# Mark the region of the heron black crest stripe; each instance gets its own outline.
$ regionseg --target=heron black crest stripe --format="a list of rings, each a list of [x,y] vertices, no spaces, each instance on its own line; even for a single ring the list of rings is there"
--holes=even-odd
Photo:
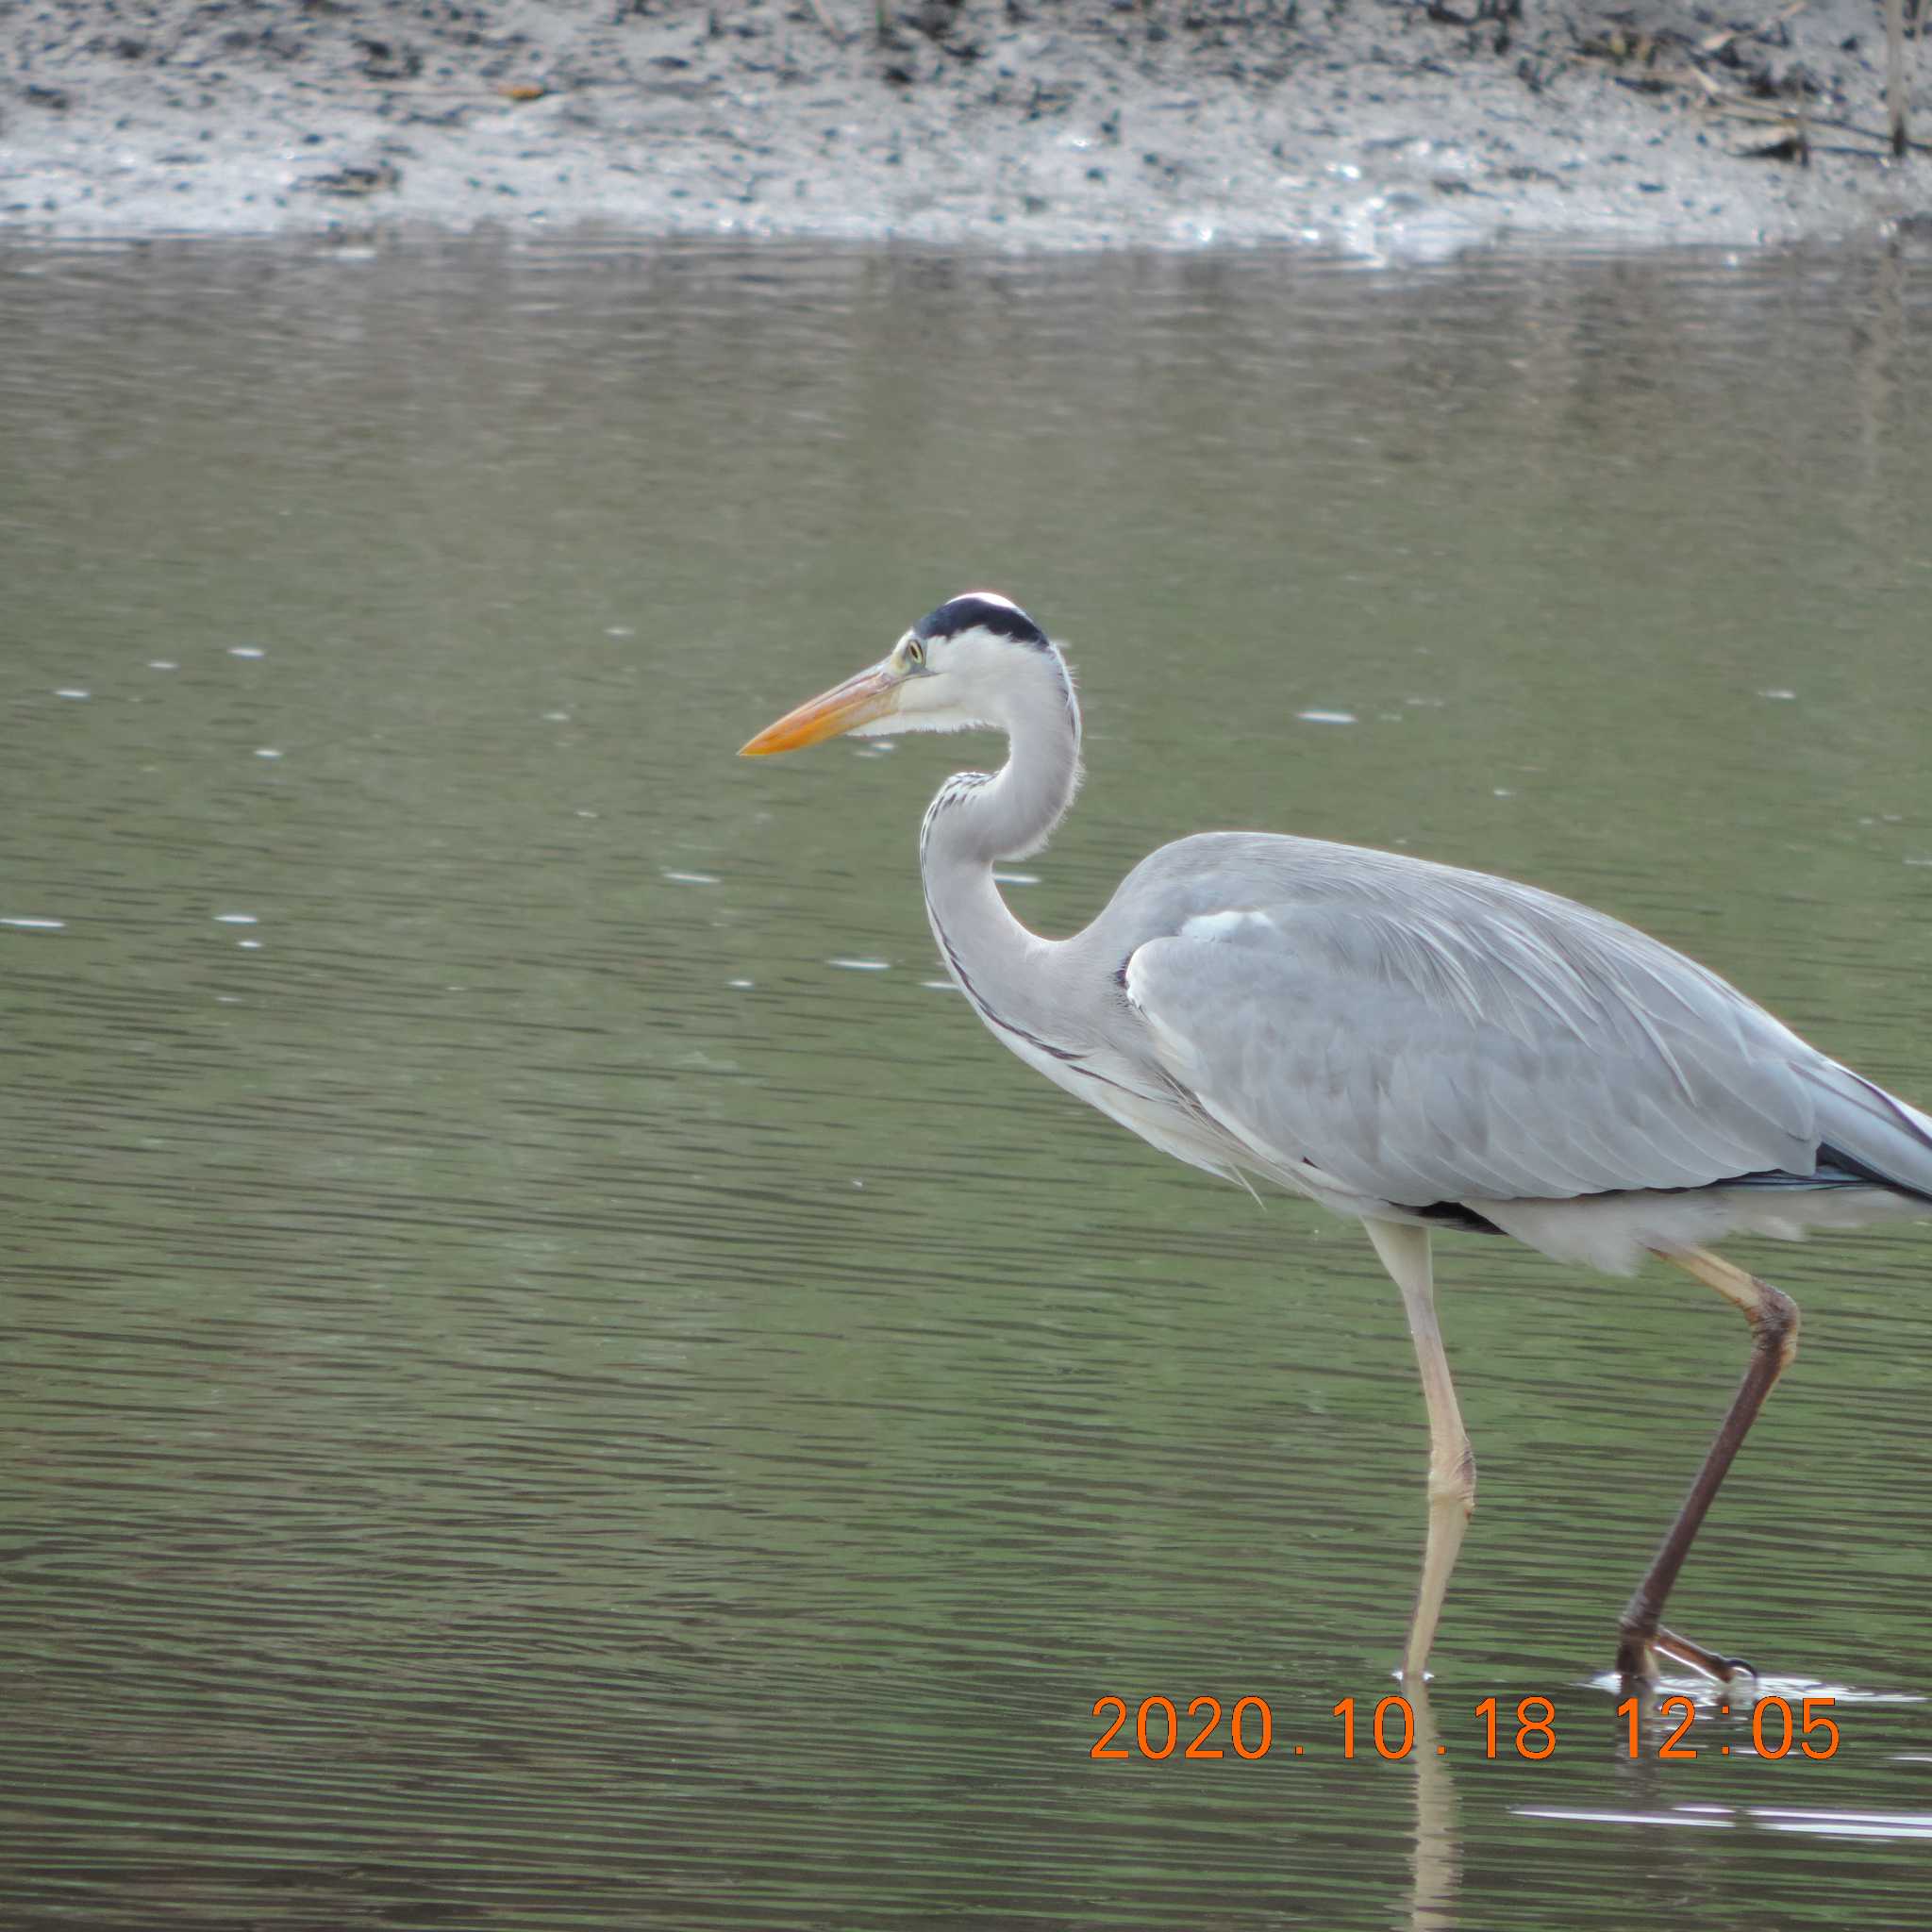
[[[1025,612],[997,593],[969,592],[952,599],[932,610],[913,626],[913,635],[923,641],[948,638],[978,626],[995,635],[1040,649],[1048,648],[1049,639]]]

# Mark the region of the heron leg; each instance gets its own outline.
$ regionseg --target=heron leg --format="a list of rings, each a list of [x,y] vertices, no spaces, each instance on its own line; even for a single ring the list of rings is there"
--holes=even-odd
[[[1658,1626],[1663,1607],[1709,1507],[1763,1402],[1796,1352],[1800,1322],[1797,1306],[1786,1293],[1706,1249],[1661,1256],[1717,1291],[1743,1313],[1752,1329],[1752,1353],[1741,1382],[1718,1434],[1661,1547],[1624,1611],[1619,1629],[1618,1671],[1628,1681],[1653,1681],[1659,1652],[1724,1681],[1751,1667],[1740,1659],[1722,1657]]]
[[[1476,1467],[1460,1414],[1435,1312],[1429,1233],[1424,1227],[1371,1219],[1364,1224],[1377,1254],[1401,1292],[1416,1351],[1429,1423],[1431,1446],[1427,1491],[1429,1514],[1424,1557],[1403,1664],[1403,1676],[1417,1683],[1425,1680],[1427,1659],[1444,1597],[1474,1502]]]

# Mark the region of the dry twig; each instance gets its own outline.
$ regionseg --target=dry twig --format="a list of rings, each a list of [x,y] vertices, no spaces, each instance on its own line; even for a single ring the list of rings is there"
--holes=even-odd
[[[1809,5],[1809,0],[1793,0],[1782,11],[1754,26],[1730,28],[1708,35],[1697,44],[1699,51],[1706,55],[1716,55],[1738,39],[1752,39],[1793,18]]]
[[[1907,147],[1904,35],[1905,18],[1904,0],[1885,0],[1886,49],[1886,100],[1893,156],[1903,157]]]

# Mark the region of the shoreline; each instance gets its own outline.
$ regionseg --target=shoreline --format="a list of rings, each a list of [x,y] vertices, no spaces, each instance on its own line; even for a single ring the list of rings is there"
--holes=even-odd
[[[1840,242],[1932,228],[1932,151],[1892,158],[1885,143],[1883,27],[1863,0],[1817,0],[1774,19],[1654,1],[1581,26],[1537,5],[1521,21],[1474,17],[1494,0],[1341,0],[1311,9],[1282,0],[930,0],[887,6],[881,37],[873,0],[629,0],[628,7],[329,0],[180,8],[131,0],[19,0],[0,20],[0,235],[24,240],[590,231],[613,239],[747,238],[1052,250],[1284,246],[1367,260],[1433,261],[1506,242],[1626,248]],[[1932,134],[1927,90],[1913,85],[1914,125]]]

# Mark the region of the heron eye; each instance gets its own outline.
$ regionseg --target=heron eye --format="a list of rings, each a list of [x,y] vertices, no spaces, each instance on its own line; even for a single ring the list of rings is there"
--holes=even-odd
[[[905,654],[908,664],[915,669],[924,669],[925,662],[925,653],[924,645],[917,639],[908,639],[905,646]]]

